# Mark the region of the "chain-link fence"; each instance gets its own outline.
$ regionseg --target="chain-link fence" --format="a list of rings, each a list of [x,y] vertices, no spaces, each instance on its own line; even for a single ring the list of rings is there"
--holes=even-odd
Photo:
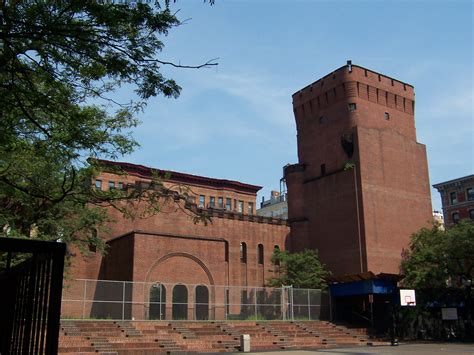
[[[329,299],[327,294],[317,289],[298,289],[287,286],[279,288],[228,286],[158,283],[99,280],[81,280],[68,281],[63,292],[62,309],[62,318],[85,319],[172,320],[313,320],[329,317]]]

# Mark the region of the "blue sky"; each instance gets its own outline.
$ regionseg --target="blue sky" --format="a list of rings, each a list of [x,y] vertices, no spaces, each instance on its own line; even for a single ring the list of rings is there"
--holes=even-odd
[[[272,189],[278,190],[284,164],[297,162],[296,131],[292,109],[291,94],[344,64],[347,60],[414,85],[416,94],[416,124],[418,141],[427,146],[431,184],[474,173],[473,62],[473,2],[468,0],[356,1],[266,0],[217,0],[214,6],[205,5],[199,0],[181,0],[171,6],[179,10],[180,19],[189,19],[183,26],[172,29],[164,41],[165,47],[159,58],[185,64],[199,64],[218,56],[219,67],[209,69],[191,70],[163,68],[164,74],[176,80],[183,90],[178,100],[155,97],[140,116],[142,124],[132,133],[142,146],[132,155],[121,158],[134,163],[199,175],[236,180],[263,186],[258,201]],[[433,209],[440,209],[439,193],[432,189]]]

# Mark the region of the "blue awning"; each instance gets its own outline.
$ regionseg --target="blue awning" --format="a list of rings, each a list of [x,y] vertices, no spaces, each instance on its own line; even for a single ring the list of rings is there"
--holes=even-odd
[[[377,279],[373,279],[339,283],[330,284],[329,286],[332,297],[351,296],[357,295],[380,294],[391,294],[395,292],[397,288],[397,282],[392,279]]]

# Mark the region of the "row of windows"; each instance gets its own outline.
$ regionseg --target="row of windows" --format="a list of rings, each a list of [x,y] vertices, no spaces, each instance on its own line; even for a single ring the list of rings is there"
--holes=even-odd
[[[217,201],[215,196],[209,196],[209,202],[208,207],[213,208],[219,208],[223,209],[225,207],[226,210],[231,211],[232,209],[232,198],[225,198],[225,206],[223,197],[218,197]],[[244,201],[240,200],[234,199],[234,206],[233,210],[239,213],[244,213]],[[206,208],[206,196],[200,194],[199,199],[198,207],[202,208]],[[247,202],[247,214],[254,214],[254,202]]]
[[[240,261],[243,263],[247,263],[247,245],[245,242],[241,242],[240,245]],[[263,244],[258,244],[257,249],[257,263],[263,265],[264,263],[264,248]],[[225,246],[225,261],[229,261],[229,251],[228,244],[226,241]],[[280,250],[279,246],[275,244],[274,249],[274,251],[279,250]],[[279,265],[278,263],[275,265]]]
[[[108,183],[108,188],[109,190],[117,188],[119,189],[123,189],[124,187],[124,183],[122,182],[117,182],[109,180]],[[99,179],[96,179],[95,182],[95,188],[98,190],[102,190],[103,186],[103,181]]]
[[[215,208],[224,208],[224,197],[218,197],[216,202],[216,197],[210,196],[209,204],[208,207]],[[240,213],[244,213],[244,201],[234,199],[234,210]],[[124,187],[124,182],[117,182],[109,180],[108,183],[108,188],[109,190],[117,188],[122,190]],[[206,197],[203,195],[199,195],[199,202],[198,206],[202,208],[206,207]],[[254,202],[247,202],[247,214],[254,214]],[[232,198],[225,198],[225,209],[230,211],[232,208]],[[103,181],[99,179],[95,179],[95,187],[98,191],[103,189]]]
[[[452,220],[454,224],[455,224],[459,223],[460,219],[460,216],[458,212],[454,212],[453,214],[452,212]],[[472,220],[474,220],[474,209],[470,209],[472,210],[469,210],[469,218]]]
[[[470,187],[466,189],[466,199],[469,201],[474,201],[474,188],[472,187]],[[457,192],[451,192],[450,195],[450,204],[453,205],[458,203],[458,197]]]

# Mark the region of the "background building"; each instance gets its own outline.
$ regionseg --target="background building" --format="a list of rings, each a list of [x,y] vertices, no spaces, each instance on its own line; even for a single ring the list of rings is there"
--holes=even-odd
[[[322,260],[335,275],[361,273],[370,271],[374,273],[398,273],[402,249],[408,245],[410,234],[432,223],[432,214],[426,154],[425,146],[417,142],[414,118],[414,91],[411,85],[362,67],[349,63],[293,94],[293,108],[297,127],[298,163],[286,167],[284,171],[288,193],[289,222],[291,229],[291,250],[300,250],[304,248],[318,249]]]
[[[288,206],[286,198],[286,193],[281,193],[277,191],[271,191],[270,199],[266,200],[262,196],[262,201],[260,205],[260,209],[256,211],[257,215],[276,218],[284,219],[288,219]]]
[[[467,219],[474,220],[474,175],[467,176],[443,182],[433,185],[439,192],[441,196],[444,219],[445,223],[448,228],[463,219]]]

